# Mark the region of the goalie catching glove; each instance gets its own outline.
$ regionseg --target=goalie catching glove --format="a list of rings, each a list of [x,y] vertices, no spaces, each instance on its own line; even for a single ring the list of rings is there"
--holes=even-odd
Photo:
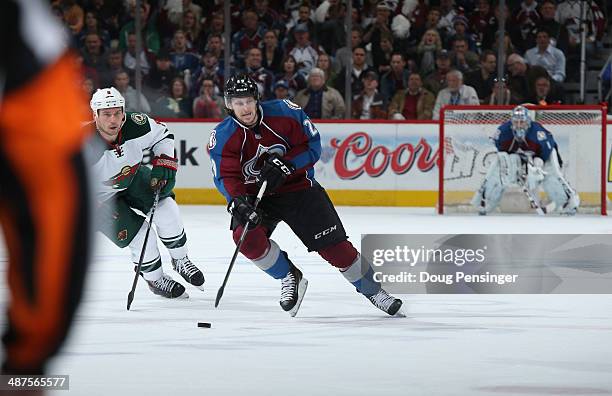
[[[151,175],[150,184],[152,189],[155,190],[161,186],[160,194],[165,195],[170,193],[175,185],[176,179],[176,174],[178,166],[178,162],[176,158],[173,158],[163,154],[155,157],[152,162],[153,167],[151,171]]]
[[[267,181],[266,192],[272,192],[279,188],[295,170],[295,168],[290,162],[283,160],[276,152],[266,156],[260,169],[260,173],[257,177],[257,186],[260,188],[264,181]]]
[[[227,209],[228,211],[238,223],[244,226],[249,222],[249,229],[252,229],[256,227],[261,223],[262,219],[261,211],[255,208],[251,202],[254,197],[242,196],[237,196],[232,199],[228,205]]]

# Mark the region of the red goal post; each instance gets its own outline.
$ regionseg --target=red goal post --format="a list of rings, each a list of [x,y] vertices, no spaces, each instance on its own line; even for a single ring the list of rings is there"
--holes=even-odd
[[[515,106],[495,106],[461,105],[444,107],[440,110],[439,143],[439,170],[438,213],[442,214],[450,212],[475,212],[468,203],[477,190],[492,159],[496,149],[491,139],[500,124],[510,119],[511,111]],[[581,197],[581,212],[601,213],[606,216],[606,114],[607,110],[605,106],[593,105],[560,105],[544,106],[526,105],[533,120],[540,123],[553,134],[564,162],[563,171],[566,178]]]

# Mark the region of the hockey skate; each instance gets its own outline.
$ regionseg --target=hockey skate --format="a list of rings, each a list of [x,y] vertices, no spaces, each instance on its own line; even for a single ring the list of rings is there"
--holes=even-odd
[[[183,279],[194,286],[195,286],[201,290],[204,290],[204,283],[205,281],[203,273],[191,262],[187,256],[180,259],[171,259],[173,269],[180,274]]]
[[[402,301],[390,295],[384,290],[381,288],[377,293],[367,298],[372,304],[383,311],[392,316],[396,314],[400,309],[402,305]]]
[[[290,262],[290,270],[286,276],[281,281],[281,293],[280,304],[283,310],[289,312],[292,317],[295,317],[298,311],[306,291],[308,284],[307,279],[303,277],[302,272]]]
[[[185,290],[185,287],[171,278],[169,275],[163,274],[158,280],[152,281],[146,280],[150,290],[155,294],[167,298],[188,298],[188,295]]]

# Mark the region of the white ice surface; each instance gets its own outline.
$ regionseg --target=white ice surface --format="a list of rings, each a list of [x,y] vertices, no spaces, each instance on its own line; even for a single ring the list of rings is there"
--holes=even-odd
[[[234,247],[227,227],[229,218],[222,206],[182,206],[182,213],[186,228],[191,259],[205,271],[207,290],[203,292],[189,286],[189,300],[169,301],[153,295],[140,280],[131,312],[124,308],[133,273],[128,250],[120,250],[101,237],[72,335],[49,372],[70,375],[70,391],[51,393],[59,395],[279,395],[612,395],[612,295],[403,295],[406,318],[390,318],[373,307],[348,284],[339,273],[314,253],[310,255],[285,225],[277,228],[274,238],[311,281],[298,317],[291,318],[278,307],[279,284],[240,256],[218,310],[213,307],[216,291],[221,283]],[[432,209],[387,208],[338,208],[351,240],[358,245],[361,233],[612,233],[612,222],[606,217],[468,216],[435,216]],[[212,329],[197,328],[197,321],[212,322]],[[5,262],[7,254],[0,247],[0,261]],[[164,252],[164,268],[168,269],[168,255]]]

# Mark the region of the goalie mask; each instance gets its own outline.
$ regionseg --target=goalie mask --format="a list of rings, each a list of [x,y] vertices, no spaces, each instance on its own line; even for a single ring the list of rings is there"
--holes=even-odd
[[[513,109],[511,118],[511,122],[513,133],[516,138],[523,139],[525,138],[527,131],[531,125],[531,119],[528,112],[527,108],[523,106],[518,106]]]
[[[94,93],[90,102],[90,106],[94,114],[94,118],[98,118],[98,111],[102,109],[115,108],[121,108],[124,114],[125,112],[125,100],[119,91],[113,87],[107,88],[99,89]]]

